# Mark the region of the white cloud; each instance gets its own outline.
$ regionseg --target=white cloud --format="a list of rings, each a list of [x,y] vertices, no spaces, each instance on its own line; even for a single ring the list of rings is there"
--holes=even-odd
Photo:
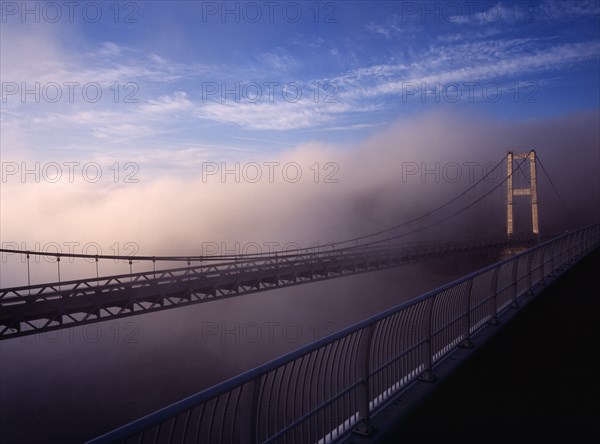
[[[575,18],[587,16],[592,17],[600,15],[600,3],[593,0],[578,0],[574,1],[556,0],[546,0],[535,6],[537,7],[532,12],[532,18],[540,20],[567,20]]]
[[[532,73],[550,72],[565,67],[598,59],[600,43],[594,41],[548,45],[535,45],[533,50],[529,49],[535,41],[528,39],[514,39],[510,40],[472,42],[430,49],[414,62],[406,65],[376,65],[371,67],[356,69],[333,80],[347,88],[343,96],[360,97],[375,97],[392,94],[402,94],[404,85],[425,83],[431,86],[437,82],[444,84],[451,82],[476,82],[495,81]]]
[[[198,118],[211,120],[216,122],[236,124],[244,128],[255,129],[288,130],[315,127],[334,120],[336,115],[350,111],[350,107],[345,104],[319,104],[306,99],[293,103],[281,99],[273,103],[243,103],[209,102],[197,107],[195,114]]]
[[[272,51],[263,53],[258,56],[258,62],[262,65],[262,69],[273,70],[278,73],[281,72],[287,72],[298,66],[298,61],[290,54],[285,50],[281,48],[277,48]]]
[[[100,56],[113,57],[120,56],[126,48],[117,44],[113,42],[102,42],[100,49],[96,52]]]
[[[393,14],[388,16],[384,23],[376,23],[372,22],[368,23],[365,27],[368,31],[374,34],[378,34],[383,36],[388,39],[401,35],[405,35],[407,30],[410,25],[406,21],[406,17],[403,21],[397,14]]]

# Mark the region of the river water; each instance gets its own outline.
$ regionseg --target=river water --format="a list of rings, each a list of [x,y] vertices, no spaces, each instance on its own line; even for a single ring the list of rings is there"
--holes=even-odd
[[[0,443],[77,443],[89,439],[227,379],[317,339],[501,259],[503,253],[491,252],[467,257],[438,259],[422,264],[413,264],[391,269],[237,297],[20,338],[0,341]]]

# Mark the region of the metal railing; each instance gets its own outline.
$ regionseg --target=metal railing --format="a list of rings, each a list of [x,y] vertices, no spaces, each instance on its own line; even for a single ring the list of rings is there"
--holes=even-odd
[[[133,443],[243,443],[306,442],[324,444],[336,441],[353,431],[369,433],[371,419],[417,379],[432,380],[434,367],[462,345],[469,345],[473,336],[495,321],[502,312],[518,305],[520,298],[600,244],[600,223],[562,235],[508,259],[489,266],[306,346],[90,441],[94,444],[114,442]]]

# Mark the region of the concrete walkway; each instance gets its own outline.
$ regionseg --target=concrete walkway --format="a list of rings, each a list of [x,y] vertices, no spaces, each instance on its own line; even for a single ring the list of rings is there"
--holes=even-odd
[[[382,442],[410,444],[415,443],[508,443],[564,443],[575,444],[600,442],[600,249],[595,250],[546,289],[455,372],[440,384],[439,388],[392,429]]]

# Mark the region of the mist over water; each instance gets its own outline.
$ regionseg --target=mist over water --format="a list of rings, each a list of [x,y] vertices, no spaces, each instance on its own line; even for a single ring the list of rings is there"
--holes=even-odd
[[[133,188],[116,188],[109,199],[103,191],[85,184],[54,187],[43,183],[36,188],[3,186],[2,241],[28,244],[94,242],[108,249],[117,243],[122,255],[125,244],[134,243],[137,255],[201,254],[209,244],[235,253],[238,244],[319,245],[384,229],[427,212],[468,188],[485,174],[484,166],[497,164],[509,149],[519,153],[535,149],[569,207],[566,212],[543,173],[538,170],[541,231],[545,235],[598,220],[599,185],[597,172],[599,135],[594,128],[599,115],[593,112],[522,123],[486,120],[472,116],[436,112],[425,116],[399,121],[367,140],[351,146],[302,145],[277,157],[279,163],[296,162],[306,169],[315,162],[334,162],[339,166],[338,183],[316,183],[312,181],[247,183],[205,179],[182,169],[177,176],[150,177]],[[499,259],[498,254],[459,259],[449,259],[240,297],[0,342],[2,430],[9,443],[26,436],[31,442],[52,441],[68,443],[88,439],[226,379]],[[505,168],[480,186],[479,194],[469,194],[442,212],[439,218],[459,210],[475,197],[499,186],[488,198],[445,223],[403,238],[405,242],[461,238],[480,235],[503,236],[505,228]],[[23,285],[25,265],[18,256],[2,255],[2,286]],[[61,278],[95,276],[94,264],[80,260],[61,263]],[[42,260],[32,266],[33,283],[56,280],[56,262]],[[515,201],[516,234],[531,230],[528,201]],[[100,273],[128,273],[127,263],[106,263]],[[449,163],[461,166],[461,177],[450,176]],[[404,230],[421,229],[429,222],[423,221]],[[134,263],[134,271],[141,271],[144,264]],[[16,218],[27,210],[32,217]]]

